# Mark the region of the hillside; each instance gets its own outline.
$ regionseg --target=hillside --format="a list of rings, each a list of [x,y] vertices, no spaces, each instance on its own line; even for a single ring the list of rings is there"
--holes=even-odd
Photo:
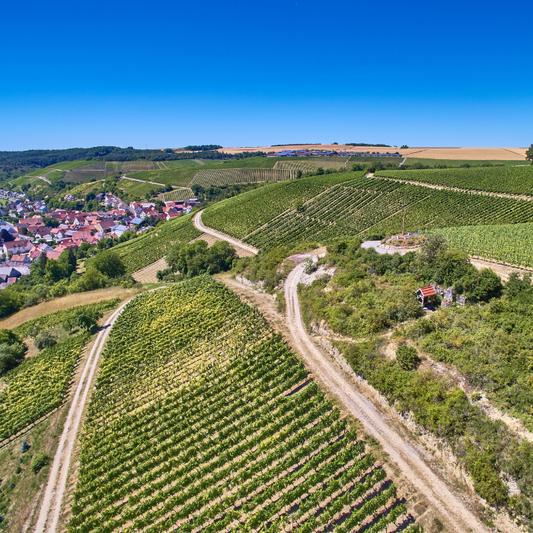
[[[365,178],[362,172],[346,172],[305,178],[290,182],[273,184],[224,201],[209,207],[204,211],[203,220],[206,225],[227,233],[259,248],[269,248],[276,245],[306,241],[329,242],[335,238],[352,235],[375,236],[381,237],[402,231],[402,204],[407,201],[406,231],[424,231],[435,228],[461,226],[472,224],[507,224],[528,222],[533,219],[533,203],[525,200],[434,189],[383,179]]]
[[[95,390],[90,402],[82,446],[80,471],[68,531],[122,531],[128,524],[137,531],[186,531],[279,530],[288,518],[298,531],[355,531],[372,524],[372,531],[387,531],[388,524],[408,518],[405,506],[396,498],[396,490],[356,433],[319,391],[291,350],[270,328],[262,317],[221,285],[207,278],[199,278],[141,296],[127,306],[110,335]]]

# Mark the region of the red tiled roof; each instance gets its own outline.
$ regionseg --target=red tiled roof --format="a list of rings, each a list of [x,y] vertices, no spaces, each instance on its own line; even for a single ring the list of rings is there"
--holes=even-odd
[[[435,289],[431,286],[427,286],[427,287],[420,288],[419,291],[421,291],[423,296],[426,297],[434,295],[436,295],[436,293]]]

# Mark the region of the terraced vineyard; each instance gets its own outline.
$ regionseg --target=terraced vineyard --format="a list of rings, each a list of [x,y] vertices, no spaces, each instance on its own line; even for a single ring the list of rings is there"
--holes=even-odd
[[[17,367],[7,373],[3,379],[7,385],[0,393],[0,440],[8,438],[62,404],[66,396],[74,367],[80,355],[81,350],[87,339],[88,335],[79,335],[45,350],[34,356],[25,360]]]
[[[327,179],[322,180],[315,177],[298,180],[292,183],[276,184],[229,199],[206,209],[203,216],[204,224],[237,237],[258,248],[268,248],[279,244],[294,243],[307,240],[327,242],[341,236],[363,234],[392,234],[402,230],[402,205],[405,197],[408,203],[406,226],[406,231],[423,231],[434,228],[469,225],[473,222],[480,224],[502,224],[525,223],[533,220],[533,202],[529,201],[434,189],[386,180],[363,178],[361,173],[344,173],[322,177]]]
[[[523,195],[533,195],[533,166],[484,167],[472,168],[438,169],[391,171],[377,171],[375,176],[390,177],[405,180],[415,181],[472,190]]]
[[[174,189],[173,191],[163,194],[164,201],[183,201],[195,197],[193,191],[189,188],[181,188],[179,189]]]
[[[206,276],[140,296],[127,306],[110,333],[95,390],[90,402],[82,442],[79,475],[68,532],[132,531],[156,532],[281,531],[288,527],[293,531],[379,532],[396,523],[395,531],[410,528],[405,505],[397,499],[395,488],[355,432],[317,388],[291,350],[256,311],[242,303],[238,297]]]
[[[446,228],[434,230],[434,232],[443,234],[451,247],[462,249],[472,255],[516,266],[533,267],[533,223],[524,224],[469,226]]]
[[[202,233],[194,227],[191,221],[191,215],[184,215],[167,222],[162,226],[147,232],[131,240],[118,245],[112,249],[122,258],[128,273],[134,272],[143,268],[167,255],[167,254],[175,243],[185,243],[199,236]]]
[[[235,184],[255,183],[272,181],[277,182],[296,178],[296,171],[292,170],[279,170],[263,168],[226,168],[222,169],[203,169],[198,171],[191,182],[191,186],[195,184],[205,187],[212,186],[221,186]]]

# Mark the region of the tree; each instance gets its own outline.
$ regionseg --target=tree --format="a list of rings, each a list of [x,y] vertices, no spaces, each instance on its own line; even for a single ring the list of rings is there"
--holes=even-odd
[[[71,274],[76,271],[77,261],[76,256],[72,250],[64,250],[60,255],[57,261],[59,265],[62,270],[62,278],[70,278]]]
[[[403,345],[399,345],[396,351],[396,360],[398,364],[402,369],[407,371],[414,370],[420,365],[421,361],[418,355],[416,348]]]
[[[126,268],[120,257],[112,250],[106,250],[99,253],[91,260],[90,265],[92,267],[109,278],[117,278],[123,276],[126,272]]]
[[[45,330],[38,335],[35,340],[35,345],[38,350],[42,350],[54,346],[57,342],[56,338],[49,330]]]
[[[7,230],[3,229],[0,232],[0,238],[5,242],[10,242],[14,240],[13,236]]]
[[[49,227],[56,228],[60,225],[59,221],[52,217],[45,217],[42,219],[45,226]]]
[[[533,143],[528,150],[526,152],[526,159],[531,160],[533,165]]]
[[[445,252],[447,248],[446,241],[445,237],[440,234],[432,234],[427,236],[420,250],[421,256],[429,262],[433,262],[437,257],[440,253]]]

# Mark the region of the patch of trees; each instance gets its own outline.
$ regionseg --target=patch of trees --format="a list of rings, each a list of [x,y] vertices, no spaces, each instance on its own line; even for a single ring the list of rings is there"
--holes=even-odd
[[[4,329],[0,329],[0,376],[12,368],[13,368],[23,360],[26,352],[26,348],[19,337],[10,330]]]
[[[215,150],[223,148],[221,145],[211,144],[207,144],[205,145],[190,145],[186,146],[182,149],[192,151],[208,151]]]
[[[230,244],[225,241],[219,241],[209,248],[207,242],[202,239],[193,243],[187,244],[179,244],[172,248],[166,259],[168,268],[157,273],[158,279],[168,281],[178,280],[186,278],[190,278],[204,274],[214,274],[231,269],[233,262],[238,258],[235,250]]]
[[[41,168],[67,161],[85,160],[98,161],[134,161],[138,160],[161,161],[202,158],[203,159],[239,159],[267,154],[260,152],[246,152],[238,154],[225,154],[212,149],[204,150],[192,153],[161,150],[148,150],[136,149],[132,147],[122,148],[111,146],[101,146],[90,148],[77,148],[50,150],[6,151],[0,151],[0,167],[5,173],[22,168]]]
[[[385,147],[390,148],[391,146],[392,145],[382,144],[378,144],[358,143],[345,143],[345,145],[350,146],[356,146],[375,147]]]
[[[116,253],[106,248],[107,240],[112,246],[121,239],[103,239],[98,243],[100,247],[95,247],[84,242],[75,253],[71,250],[64,250],[57,260],[48,259],[43,254],[30,265],[30,275],[20,277],[16,283],[0,292],[0,318],[4,318],[24,308],[35,305],[46,299],[103,288],[114,285],[129,287],[133,286],[133,280],[125,274],[126,270],[122,261]],[[81,274],[77,272],[77,260],[87,258],[85,272]]]
[[[533,143],[528,150],[526,152],[526,159],[531,160],[532,160],[533,163]]]

